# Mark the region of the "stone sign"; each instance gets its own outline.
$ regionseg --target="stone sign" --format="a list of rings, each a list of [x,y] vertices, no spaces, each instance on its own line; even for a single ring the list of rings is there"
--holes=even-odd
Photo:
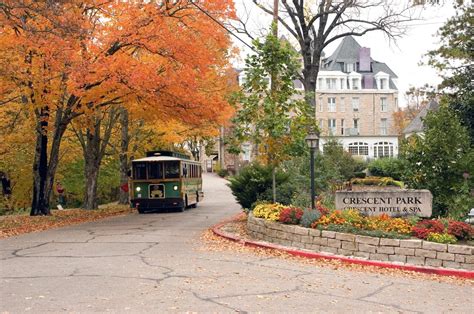
[[[413,215],[424,217],[430,217],[432,214],[432,193],[428,190],[383,190],[375,191],[337,191],[335,204],[337,209],[341,210],[351,208],[358,209],[362,214],[370,216],[385,214],[394,217]]]

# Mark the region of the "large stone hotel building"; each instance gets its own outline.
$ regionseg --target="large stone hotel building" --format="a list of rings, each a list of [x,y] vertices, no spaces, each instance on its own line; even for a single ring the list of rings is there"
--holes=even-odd
[[[331,56],[322,60],[317,84],[316,97],[316,118],[319,122],[321,133],[320,149],[324,151],[324,144],[331,139],[337,140],[348,151],[354,156],[359,156],[365,159],[398,156],[398,138],[394,126],[393,112],[397,111],[398,103],[398,90],[396,84],[397,75],[384,63],[371,59],[370,48],[362,48],[352,36],[345,37]]]
[[[393,113],[398,109],[398,90],[396,84],[397,75],[384,63],[371,59],[370,48],[361,47],[353,37],[345,37],[331,56],[322,59],[317,83],[315,115],[320,127],[321,133],[320,150],[324,150],[325,143],[332,139],[336,140],[351,154],[365,159],[398,156],[398,136],[394,127]],[[212,170],[215,165],[219,163],[221,167],[237,170],[242,166],[254,159],[256,152],[255,144],[249,142],[242,144],[242,153],[238,155],[233,155],[225,151],[225,136],[226,130],[222,129],[214,155],[205,158],[207,170]],[[245,80],[245,72],[236,69],[236,75],[240,86]],[[295,81],[295,87],[303,92],[301,81]]]

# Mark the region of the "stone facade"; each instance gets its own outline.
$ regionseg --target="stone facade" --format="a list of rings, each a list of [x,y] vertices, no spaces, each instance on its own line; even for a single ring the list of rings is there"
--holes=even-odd
[[[319,122],[322,136],[326,136],[331,135],[339,137],[354,135],[363,136],[397,136],[397,132],[394,125],[393,113],[397,111],[397,97],[398,91],[361,90],[361,91],[342,90],[338,91],[317,91],[316,96],[316,117]],[[356,112],[352,105],[353,99],[357,99],[359,105]],[[329,122],[330,119],[335,119],[336,124],[334,129],[330,129]],[[382,119],[386,119],[386,127],[381,127]],[[329,107],[329,101],[335,100],[335,105]],[[382,108],[382,98],[385,99],[386,107]],[[356,127],[354,124],[354,119],[358,119]]]
[[[461,245],[435,243],[417,239],[404,240],[379,238],[328,231],[323,231],[292,225],[286,225],[254,217],[251,213],[248,218],[247,227],[249,235],[256,239],[287,246],[319,252],[369,259],[369,260],[386,261],[410,264],[412,265],[440,267],[461,269],[474,271],[474,247]]]

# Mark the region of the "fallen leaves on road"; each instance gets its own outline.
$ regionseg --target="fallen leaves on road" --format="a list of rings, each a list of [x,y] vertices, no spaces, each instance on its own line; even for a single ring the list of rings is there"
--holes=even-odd
[[[443,276],[432,274],[428,274],[398,269],[382,268],[373,266],[345,263],[339,260],[319,259],[310,259],[292,255],[286,252],[267,248],[261,248],[246,246],[241,243],[228,240],[214,234],[210,228],[201,234],[201,238],[205,245],[203,249],[211,251],[230,251],[256,255],[262,257],[271,257],[288,260],[308,265],[330,268],[334,270],[346,270],[381,274],[389,276],[408,277],[415,279],[436,281],[446,283],[452,283],[460,285],[474,285],[474,281],[464,278]],[[223,231],[243,239],[250,239],[246,231],[246,222],[245,217],[240,217],[235,220],[228,222],[220,228]]]
[[[135,210],[126,205],[114,205],[95,210],[72,209],[62,210],[54,210],[50,216],[30,216],[26,214],[22,215],[16,215],[4,216],[0,218],[0,238],[4,238],[27,233],[36,232],[59,227],[87,222],[96,221],[108,217],[124,215],[134,212]]]

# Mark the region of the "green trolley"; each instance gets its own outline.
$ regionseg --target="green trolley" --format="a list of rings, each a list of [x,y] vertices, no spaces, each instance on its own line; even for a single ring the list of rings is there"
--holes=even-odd
[[[132,170],[129,187],[131,206],[137,209],[139,213],[143,213],[157,211],[163,209],[177,209],[182,212],[188,207],[196,207],[198,203],[203,197],[202,186],[202,170],[201,165],[198,161],[193,161],[186,155],[169,151],[152,151],[147,153],[147,157],[132,161]]]

